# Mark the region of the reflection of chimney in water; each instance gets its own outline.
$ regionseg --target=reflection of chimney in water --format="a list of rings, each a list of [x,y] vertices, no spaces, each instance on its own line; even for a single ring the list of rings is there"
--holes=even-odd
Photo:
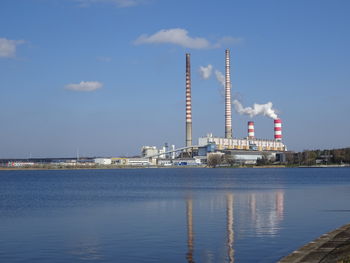
[[[284,215],[284,193],[282,191],[278,191],[276,194],[276,210],[277,218],[280,220],[282,220]]]
[[[227,200],[227,237],[228,255],[229,263],[233,263],[234,261],[234,253],[233,244],[234,240],[233,221],[233,194],[227,194],[226,198]]]
[[[194,237],[193,232],[193,203],[192,199],[187,199],[186,204],[187,212],[186,210],[187,218],[187,239],[188,237],[187,243],[188,247],[188,251],[186,255],[186,258],[189,263],[194,263],[193,256],[194,245],[193,242]]]
[[[253,221],[256,219],[256,198],[255,194],[251,194],[249,199],[249,203],[251,216]]]

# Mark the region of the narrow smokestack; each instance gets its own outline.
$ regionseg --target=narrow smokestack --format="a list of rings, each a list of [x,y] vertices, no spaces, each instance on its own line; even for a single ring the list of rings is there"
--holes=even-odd
[[[277,141],[282,141],[282,123],[281,119],[275,119],[274,122],[274,139]]]
[[[192,119],[191,100],[191,81],[190,62],[190,55],[188,52],[186,55],[186,146],[192,146]]]
[[[248,124],[248,138],[250,139],[254,139],[255,137],[254,123],[253,121],[249,121]]]
[[[231,106],[231,90],[230,71],[230,52],[228,49],[225,51],[226,59],[226,65],[225,70],[226,68],[225,83],[225,138],[232,138],[232,125]]]

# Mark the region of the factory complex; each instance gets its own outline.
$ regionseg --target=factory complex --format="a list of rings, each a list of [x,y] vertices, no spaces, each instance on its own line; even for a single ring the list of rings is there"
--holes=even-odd
[[[193,143],[192,134],[192,105],[191,82],[191,69],[190,54],[186,54],[185,89],[186,98],[185,113],[185,146],[178,148],[173,145],[166,143],[159,149],[155,146],[142,146],[140,156],[133,157],[97,158],[67,158],[21,159],[4,159],[0,160],[0,166],[7,167],[17,167],[41,165],[60,166],[68,167],[77,166],[143,166],[190,166],[207,165],[211,156],[220,156],[222,160],[227,160],[221,165],[253,165],[257,163],[259,159],[267,159],[273,163],[283,163],[285,159],[285,153],[288,149],[282,141],[282,121],[276,116],[273,121],[274,139],[260,139],[255,136],[255,129],[253,121],[249,121],[247,127],[247,136],[243,138],[237,138],[233,136],[232,118],[230,66],[230,50],[225,50],[225,105],[224,110],[225,116],[224,133],[224,137],[214,136],[210,133],[203,137],[198,138],[197,143]]]
[[[253,120],[248,122],[247,131],[247,137],[241,139],[233,137],[232,120],[230,64],[230,51],[226,49],[225,54],[225,137],[219,137],[209,134],[198,139],[198,144],[194,144],[192,138],[192,106],[191,83],[191,69],[190,54],[186,54],[186,93],[185,143],[185,147],[177,149],[173,144],[169,150],[167,142],[163,148],[158,149],[154,146],[143,146],[141,151],[142,158],[149,159],[150,164],[167,165],[206,164],[209,156],[215,154],[227,155],[237,163],[242,164],[255,164],[259,158],[267,158],[279,162],[283,162],[284,158],[284,152],[288,151],[282,140],[282,121],[278,118],[274,118],[274,139],[270,140],[255,138],[255,129]]]

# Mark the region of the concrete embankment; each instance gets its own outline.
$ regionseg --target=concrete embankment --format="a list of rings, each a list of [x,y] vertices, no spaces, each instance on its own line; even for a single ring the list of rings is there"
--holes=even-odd
[[[347,224],[333,231],[323,235],[315,240],[309,243],[280,260],[279,263],[333,263],[346,263],[350,262],[350,224]]]

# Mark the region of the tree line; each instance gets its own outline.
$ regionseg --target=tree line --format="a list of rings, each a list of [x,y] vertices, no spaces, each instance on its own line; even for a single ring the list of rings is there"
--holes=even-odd
[[[256,165],[260,166],[273,165],[301,166],[323,165],[350,164],[350,147],[348,148],[319,150],[305,150],[301,152],[284,152],[284,158],[280,159],[271,158],[267,152],[262,152],[262,157],[257,159]],[[230,166],[243,165],[237,161],[235,157],[232,153],[215,153],[209,155],[207,160],[207,164],[209,167],[226,166]]]
[[[306,166],[321,164],[350,164],[350,148],[340,148],[342,149],[319,150],[305,150],[301,152],[287,152],[286,154],[285,163],[288,165],[308,165]]]

